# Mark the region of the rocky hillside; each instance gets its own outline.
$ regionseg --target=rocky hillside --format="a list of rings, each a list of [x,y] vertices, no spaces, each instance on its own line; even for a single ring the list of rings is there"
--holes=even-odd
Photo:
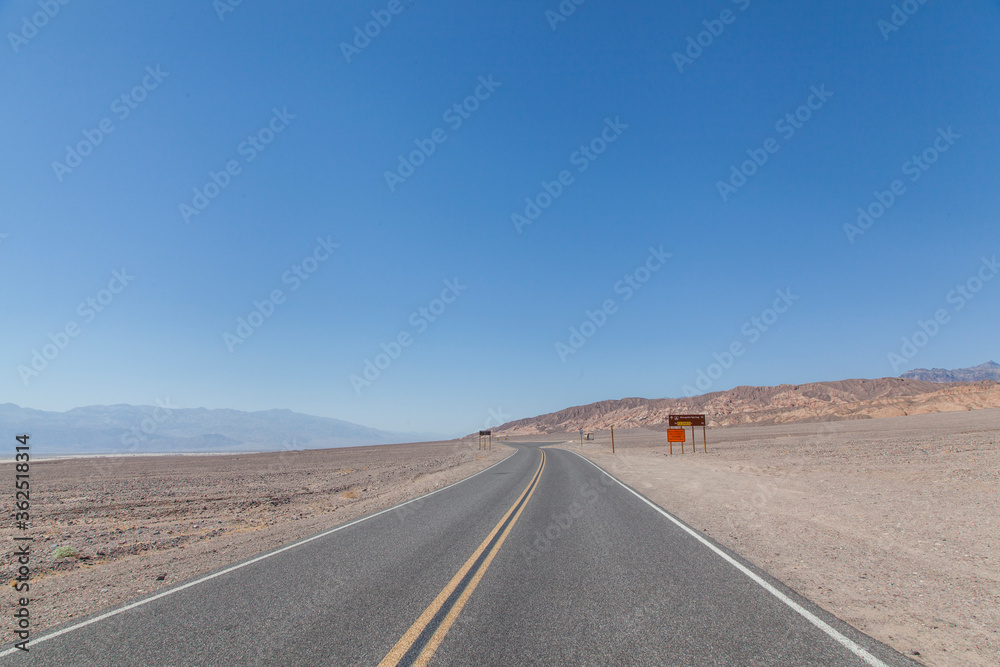
[[[741,386],[725,392],[715,392],[690,398],[672,399],[629,398],[597,402],[531,418],[508,422],[495,431],[508,435],[521,435],[545,433],[632,427],[665,428],[670,413],[705,413],[711,426],[753,423],[768,424],[802,421],[821,421],[870,418],[1000,407],[1000,384],[988,381],[943,385],[939,383],[901,378],[881,378],[872,380],[860,379],[767,387]]]
[[[969,368],[948,370],[939,368],[927,369],[916,369],[903,373],[900,377],[939,383],[989,381],[1000,382],[1000,364],[990,361],[983,364]]]

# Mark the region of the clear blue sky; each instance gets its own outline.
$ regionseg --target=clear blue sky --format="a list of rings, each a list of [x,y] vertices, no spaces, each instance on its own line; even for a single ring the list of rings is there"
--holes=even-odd
[[[1000,252],[996,158],[1000,153],[1000,4],[927,2],[892,31],[893,3],[852,0],[823,8],[792,2],[623,3],[586,1],[562,22],[556,2],[371,2],[271,4],[247,1],[225,12],[208,0],[162,5],[75,2],[47,18],[37,1],[0,3],[0,155],[0,276],[2,291],[0,400],[46,410],[115,403],[151,404],[168,396],[179,407],[286,408],[390,429],[462,433],[482,428],[493,412],[512,419],[606,398],[679,396],[736,342],[744,351],[708,388],[894,375],[914,367],[961,367],[996,358],[1000,281],[985,282],[971,300],[949,293],[979,273],[982,259]],[[224,338],[276,289],[284,301],[240,344]],[[862,235],[844,230],[897,179],[901,194]],[[370,385],[360,385],[366,363],[401,333],[410,341]],[[941,309],[946,321],[895,369],[888,357]],[[609,299],[613,311],[578,350],[570,333]],[[196,216],[181,210],[211,178],[228,183]],[[530,225],[512,222],[544,188],[560,193]],[[768,159],[734,189],[719,188],[752,155]],[[398,160],[429,140],[435,149],[412,173]],[[796,300],[775,319],[764,311],[789,287]],[[308,280],[285,273],[317,252]],[[351,48],[373,13],[386,24]],[[450,304],[433,302],[455,280],[464,287]],[[649,279],[627,300],[626,274]],[[937,160],[921,168],[908,161],[926,151]],[[763,332],[750,320],[761,315],[774,322]],[[424,327],[421,306],[440,313]],[[84,142],[80,162],[66,151]],[[316,250],[318,237],[340,247]]]

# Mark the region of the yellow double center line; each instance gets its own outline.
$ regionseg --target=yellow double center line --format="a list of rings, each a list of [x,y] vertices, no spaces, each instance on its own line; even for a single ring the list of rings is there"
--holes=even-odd
[[[534,491],[545,465],[545,452],[541,449],[542,457],[539,467],[531,481],[519,498],[456,574],[380,663],[378,667],[415,666],[426,666],[456,619],[513,527]]]

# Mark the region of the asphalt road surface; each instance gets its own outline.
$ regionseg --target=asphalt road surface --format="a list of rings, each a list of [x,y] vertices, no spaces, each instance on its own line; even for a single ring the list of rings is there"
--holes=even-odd
[[[391,666],[399,665],[508,666],[533,665],[914,665],[910,660],[845,624],[690,529],[574,453],[527,444],[500,463],[472,477],[424,497],[171,588],[133,603],[49,631],[32,639],[29,653],[5,651],[0,656],[3,665],[104,666],[200,665]]]

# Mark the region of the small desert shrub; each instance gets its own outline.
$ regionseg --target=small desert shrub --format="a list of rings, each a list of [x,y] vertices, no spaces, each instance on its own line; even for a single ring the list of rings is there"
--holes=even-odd
[[[70,558],[75,558],[79,555],[77,550],[70,546],[58,546],[53,553],[53,557],[57,559]]]

